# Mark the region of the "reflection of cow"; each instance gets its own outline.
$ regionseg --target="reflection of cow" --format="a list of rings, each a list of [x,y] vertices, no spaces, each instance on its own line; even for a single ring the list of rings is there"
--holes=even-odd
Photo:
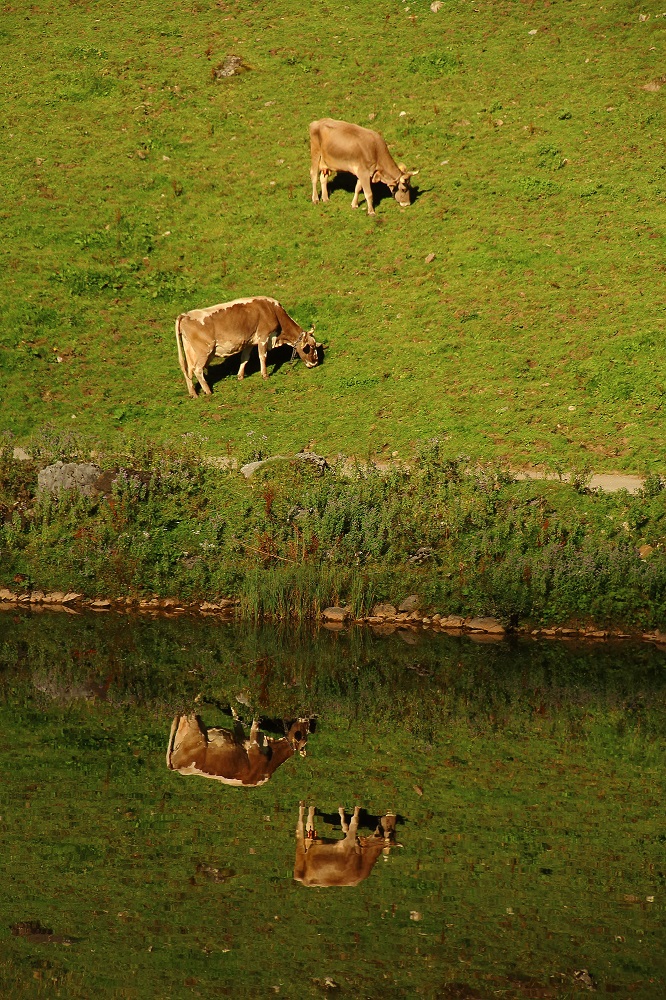
[[[241,722],[236,718],[233,730],[217,728],[207,729],[198,716],[176,716],[172,723],[166,759],[168,768],[184,774],[196,774],[215,779],[230,785],[252,787],[264,784],[281,764],[298,752],[304,757],[310,720],[300,719],[293,723],[285,737],[278,739],[267,737],[260,733],[258,720],[253,721],[248,741]]]
[[[367,878],[381,853],[387,856],[392,846],[396,846],[394,841],[396,816],[390,812],[380,819],[375,833],[371,836],[358,837],[357,833],[360,807],[356,806],[351,821],[347,825],[344,809],[340,806],[339,811],[344,838],[337,841],[325,841],[318,838],[314,828],[314,805],[309,808],[306,825],[304,830],[304,803],[300,802],[296,832],[296,853],[294,871],[294,879],[308,886],[326,887],[331,886],[354,886]]]

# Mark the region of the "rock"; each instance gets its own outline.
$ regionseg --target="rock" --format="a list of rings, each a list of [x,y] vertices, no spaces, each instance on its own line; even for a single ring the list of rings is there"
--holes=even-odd
[[[402,641],[409,645],[416,645],[419,640],[417,635],[413,631],[402,628],[397,631],[397,635]]]
[[[326,458],[311,452],[300,452],[294,455],[294,459],[308,463],[319,471],[319,475],[323,475],[324,471],[329,467]]]
[[[46,595],[41,591],[37,590],[31,592],[29,599],[31,603],[42,603]]]
[[[430,4],[430,9],[433,13],[437,13],[441,9],[443,5],[443,0],[435,0]]]
[[[218,66],[214,67],[211,72],[213,80],[229,78],[247,71],[249,68],[240,56],[233,54],[228,54]]]
[[[60,603],[65,604],[80,600],[83,595],[73,592],[67,592],[62,598]]]
[[[425,261],[426,264],[431,263],[434,261],[435,257],[435,253],[430,253],[426,256]]]
[[[434,550],[430,547],[420,547],[415,553],[411,554],[408,558],[409,563],[417,565],[420,565],[434,557]]]
[[[472,631],[477,631],[492,634],[501,634],[505,632],[505,628],[498,620],[488,617],[482,617],[478,618],[474,618],[465,622],[465,626]]]
[[[644,544],[639,547],[638,552],[639,556],[642,560],[646,560],[652,553],[654,551],[652,546],[649,544]]]
[[[398,607],[399,612],[415,611],[420,606],[420,599],[418,595],[411,595],[406,598],[402,602]]]
[[[0,589],[0,601],[5,602],[9,602],[13,603],[18,600],[18,596],[9,590],[5,588]]]
[[[324,471],[329,466],[325,458],[310,452],[300,452],[292,456],[286,456],[278,455],[259,461],[248,463],[240,468],[241,473],[247,480],[261,468],[274,463],[282,461],[290,461],[294,460],[306,462],[317,468],[321,475]]]
[[[336,622],[343,623],[349,616],[349,610],[341,607],[330,607],[322,610],[322,617],[329,622]]]
[[[397,611],[396,607],[390,604],[376,604],[372,610],[372,616],[380,618],[393,618],[397,615]]]
[[[465,620],[462,616],[452,615],[444,617],[439,617],[438,623],[441,628],[462,628],[464,624]]]
[[[111,601],[106,599],[97,599],[90,602],[90,606],[94,608],[107,608],[111,606]]]
[[[58,462],[41,470],[38,475],[38,490],[56,494],[62,490],[75,490],[86,496],[94,496],[97,492],[94,485],[101,475],[101,470],[98,466],[91,463],[67,463]]]
[[[32,456],[26,450],[18,446],[13,448],[13,456],[14,460],[19,461],[32,461]]]
[[[426,626],[430,625],[432,623],[432,619],[429,617],[425,617],[422,619],[422,623],[425,627]]]

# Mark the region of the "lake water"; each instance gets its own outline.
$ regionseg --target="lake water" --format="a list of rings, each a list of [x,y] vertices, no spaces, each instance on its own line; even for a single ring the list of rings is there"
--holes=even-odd
[[[480,642],[438,634],[310,631],[240,626],[213,619],[129,617],[5,611],[0,616],[0,677],[3,761],[0,806],[3,858],[0,903],[0,996],[309,998],[313,997],[548,998],[591,993],[644,998],[666,997],[665,916],[664,725],[666,718],[666,653],[652,646],[522,641]],[[247,776],[237,759],[259,761],[261,785],[249,787],[167,768],[168,744],[173,767]],[[284,725],[298,720],[307,755],[290,754],[266,777],[284,745]],[[349,823],[359,806],[357,835]],[[262,725],[249,741],[253,717]]]

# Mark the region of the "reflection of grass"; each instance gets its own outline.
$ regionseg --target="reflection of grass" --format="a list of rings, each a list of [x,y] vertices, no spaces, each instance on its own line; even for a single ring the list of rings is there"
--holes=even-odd
[[[366,638],[361,645],[336,637],[298,643],[267,631],[255,634],[208,626],[204,635],[184,622],[143,623],[115,632],[96,618],[36,630],[20,621],[2,648],[6,700],[0,712],[4,746],[20,747],[0,789],[7,891],[0,900],[0,987],[8,996],[33,996],[57,986],[65,996],[186,996],[197,989],[245,998],[270,996],[278,984],[283,996],[319,996],[313,979],[331,976],[351,996],[377,996],[389,981],[394,997],[442,997],[451,981],[484,999],[502,988],[512,998],[552,985],[554,996],[571,996],[574,970],[589,968],[601,990],[651,999],[663,993],[665,968],[658,940],[662,885],[659,804],[663,796],[664,755],[656,734],[663,729],[663,674],[649,649],[638,650],[624,667],[609,651],[566,653],[559,647],[527,646],[525,654],[448,640],[414,649]],[[213,724],[220,710],[209,702],[241,690],[278,714],[296,704],[321,716],[306,759],[289,760],[266,787],[247,793],[168,773],[163,762],[171,712],[177,701],[202,693],[202,715]],[[307,891],[291,881],[297,808],[302,797],[327,813],[359,801],[372,815],[393,807],[403,818],[397,848],[357,890]],[[51,692],[65,698],[75,680],[115,673],[106,704],[48,702],[25,679],[25,662],[51,675]],[[31,918],[77,940],[67,949],[11,937],[8,925]],[[406,669],[417,664],[431,679]],[[418,709],[425,727],[414,728]]]
[[[135,400],[132,428],[163,438],[204,429],[209,452],[220,454],[269,429],[275,452],[312,442],[329,454],[399,449],[406,455],[423,436],[450,434],[455,449],[477,457],[505,456],[521,462],[553,457],[573,465],[582,448],[592,452],[596,468],[653,466],[662,459],[653,444],[662,424],[663,364],[645,352],[621,353],[644,332],[663,342],[660,275],[663,264],[662,93],[647,93],[639,85],[659,76],[660,19],[642,23],[615,6],[592,11],[579,0],[547,8],[530,29],[520,6],[470,8],[448,1],[438,15],[385,0],[318,9],[294,0],[282,3],[279,17],[244,1],[221,10],[211,1],[168,12],[140,0],[130,7],[97,2],[98,20],[75,5],[59,12],[56,38],[47,11],[6,10],[0,40],[5,74],[1,102],[10,153],[2,159],[4,271],[0,332],[4,424],[23,437],[48,422],[70,427],[72,414],[105,439],[118,435],[117,409]],[[177,364],[172,320],[187,308],[254,293],[276,294],[288,309],[310,301],[317,309],[317,335],[328,345],[326,364],[314,372],[285,364],[265,385],[254,373],[241,385],[223,377],[210,400],[189,401]],[[327,113],[379,128],[397,159],[418,170],[419,199],[407,213],[385,197],[373,223],[338,189],[326,207],[309,204],[307,123]],[[252,69],[212,83],[211,71],[234,52]],[[581,361],[615,375],[591,388],[576,375]],[[562,407],[573,399],[579,409],[567,435],[557,432]],[[516,403],[513,420],[496,423],[499,390]],[[54,310],[52,320],[36,323],[33,306]],[[477,314],[480,322],[460,325],[459,318]]]

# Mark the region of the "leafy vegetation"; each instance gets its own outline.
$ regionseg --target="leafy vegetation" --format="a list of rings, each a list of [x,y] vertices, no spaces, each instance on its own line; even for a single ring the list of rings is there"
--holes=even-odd
[[[3,388],[3,424],[21,442],[50,423],[61,430],[82,424],[110,444],[128,430],[164,441],[189,432],[203,433],[208,455],[245,450],[249,434],[266,437],[266,452],[296,451],[309,443],[325,454],[412,454],[420,439],[449,437],[453,453],[523,465],[553,461],[635,471],[660,470],[664,383],[664,176],[662,63],[666,20],[651,11],[643,21],[627,1],[600,8],[574,0],[537,9],[510,1],[476,6],[448,0],[436,15],[425,1],[382,0],[312,8],[294,0],[275,6],[254,0],[197,0],[196,5],[98,2],[90,10],[45,2],[38,7],[5,9],[0,40],[5,84],[2,91],[3,283],[0,293],[0,365]],[[232,361],[215,370],[212,399],[189,400],[177,364],[172,322],[182,310],[254,293],[272,293],[305,322],[315,317],[327,358],[317,371],[283,361],[265,385],[255,371],[239,385]],[[349,209],[350,194],[335,180],[329,205],[311,205],[307,124],[326,114],[379,128],[397,159],[419,171],[416,204],[403,213],[383,191],[376,220]],[[247,71],[224,78],[215,71],[233,53]]]
[[[166,449],[130,437],[117,454],[92,449],[96,461],[116,473],[105,494],[87,498],[75,493],[36,492],[37,469],[53,461],[88,458],[92,442],[78,435],[41,437],[34,462],[14,460],[8,443],[0,449],[0,501],[5,521],[0,526],[0,584],[28,586],[43,590],[72,589],[90,596],[157,596],[210,601],[220,597],[239,597],[244,616],[308,617],[330,604],[350,605],[356,615],[368,614],[376,600],[401,600],[412,592],[420,595],[423,607],[450,613],[493,614],[510,624],[561,624],[568,621],[639,628],[662,626],[666,620],[666,490],[660,476],[650,477],[640,495],[588,492],[585,469],[577,470],[571,482],[518,482],[502,467],[472,465],[467,457],[451,457],[446,443],[431,441],[409,467],[386,471],[341,465],[323,470],[315,463],[297,459],[268,462],[247,480],[231,467],[222,470],[206,462],[193,441]],[[239,462],[260,456],[261,449],[240,457]]]

